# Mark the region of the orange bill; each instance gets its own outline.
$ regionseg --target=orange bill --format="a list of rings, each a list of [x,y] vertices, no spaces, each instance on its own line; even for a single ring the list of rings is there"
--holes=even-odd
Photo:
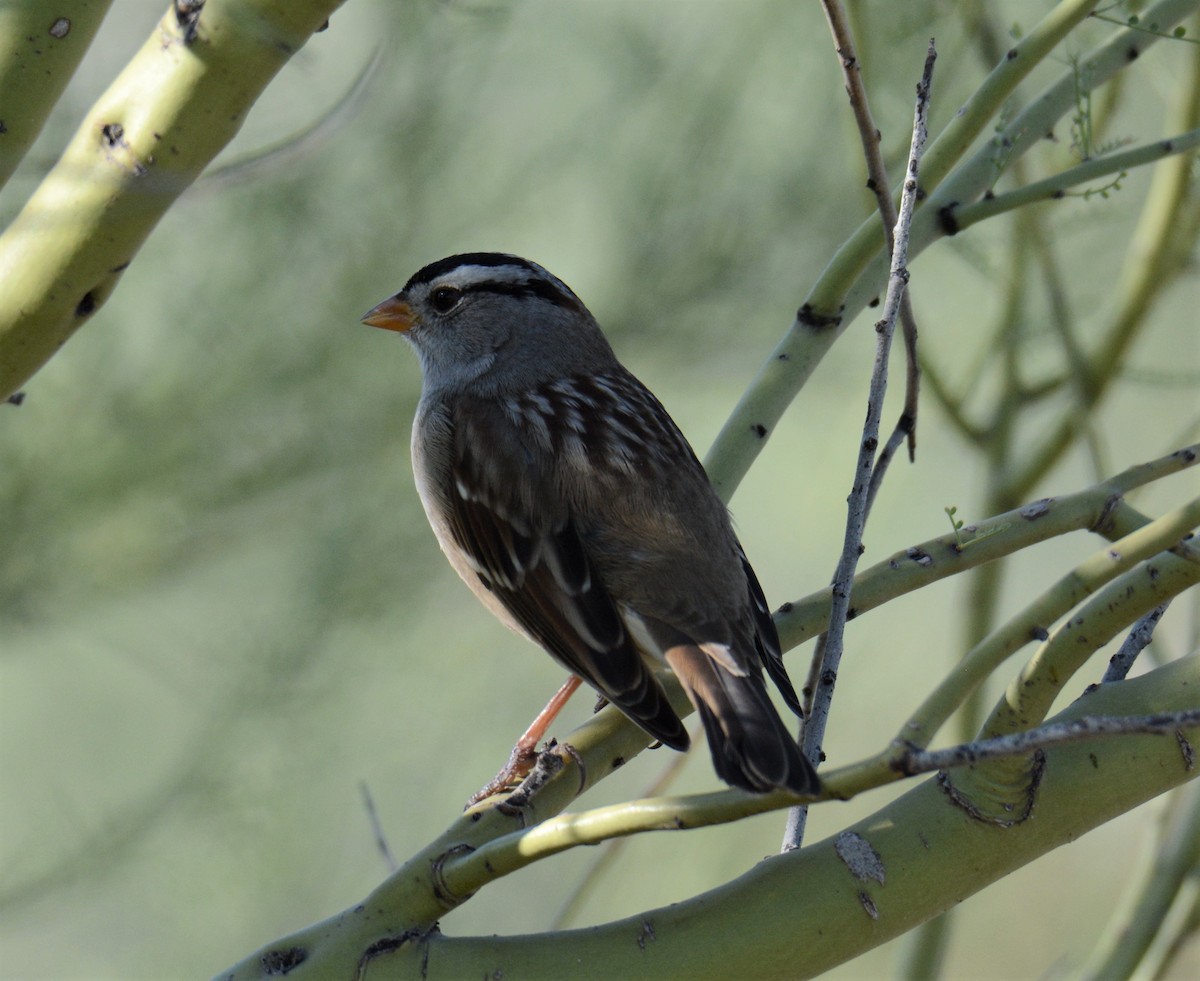
[[[413,325],[415,321],[415,314],[411,307],[397,295],[389,298],[371,309],[361,318],[361,322],[371,326],[401,332],[407,332]]]

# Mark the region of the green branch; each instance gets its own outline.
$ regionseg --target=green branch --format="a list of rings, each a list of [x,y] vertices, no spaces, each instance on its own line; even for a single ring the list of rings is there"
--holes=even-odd
[[[1090,360],[1087,376],[1089,383],[1082,396],[1031,452],[1024,467],[1013,467],[1002,492],[1020,500],[1071,446],[1082,419],[1096,405],[1119,375],[1131,343],[1146,323],[1155,302],[1184,267],[1200,227],[1195,220],[1195,192],[1192,170],[1197,155],[1194,148],[1163,160],[1154,169],[1150,187],[1137,228],[1131,238],[1115,298],[1105,305],[1114,312],[1108,324],[1100,330],[1102,341]],[[1181,87],[1182,94],[1170,120],[1170,130],[1193,130],[1200,125],[1200,46],[1190,55],[1189,74]]]
[[[1122,174],[1133,168],[1153,163],[1171,156],[1193,150],[1200,145],[1200,129],[1193,130],[1132,149],[1095,158],[1044,179],[1007,193],[991,196],[951,211],[955,225],[960,232],[981,221],[1040,201],[1061,200],[1069,189],[1112,174]]]
[[[89,47],[110,5],[112,0],[58,0],[49,6],[44,0],[9,0],[0,7],[0,187],[4,186],[42,129],[47,118]]]
[[[1012,682],[983,727],[984,738],[1025,730],[1039,724],[1069,680],[1087,661],[1093,653],[1163,602],[1200,583],[1200,556],[1193,552],[1185,557],[1165,553],[1157,555],[1099,590],[1043,643]],[[1148,526],[1138,534],[1149,535],[1153,526]],[[1200,505],[1193,505],[1193,517],[1200,512]]]
[[[1120,536],[1147,522],[1126,505],[1114,503],[1130,491],[1200,463],[1200,443],[1150,462],[1132,467],[1120,474],[1075,493],[1040,500],[900,551],[856,575],[852,589],[852,610],[856,617],[889,601],[937,581],[982,566],[1023,549],[1073,531],[1092,529],[1106,536]],[[785,651],[825,631],[828,620],[832,587],[828,587],[783,606],[775,616]],[[1133,520],[1112,521],[1128,517]]]
[[[251,106],[278,71],[343,0],[207,0],[196,24],[181,24],[170,9],[140,51],[89,112],[67,149],[0,240],[0,402],[13,393],[105,302],[123,272],[167,209],[239,130]]]
[[[433,924],[489,881],[561,850],[654,828],[680,828],[730,820],[795,803],[789,795],[756,796],[727,791],[693,797],[639,801],[556,818],[580,793],[645,748],[647,736],[609,706],[567,736],[565,746],[542,759],[553,764],[546,779],[519,804],[511,797],[504,808],[486,804],[465,815],[380,885],[364,903],[271,948],[276,952],[293,949],[322,950],[314,965],[318,977],[333,962],[371,950],[385,953],[393,939],[403,948],[410,939],[427,937]],[[1178,534],[1176,515],[1150,523],[1120,499],[1127,491],[1197,464],[1195,447],[1131,469],[1071,499],[1039,502],[1010,517],[1039,541],[1061,532],[1059,524],[1094,528],[1102,534],[1135,539],[1104,550],[1106,554],[1127,548],[1132,556]],[[827,773],[825,794],[830,797],[849,796],[906,777],[921,765],[943,765],[935,756],[921,764],[917,746],[907,742],[894,744],[872,758]],[[1005,532],[987,535],[977,528],[960,530],[961,545],[947,535],[946,550],[963,554],[995,548]],[[1088,701],[1088,715],[1110,712],[1102,703]],[[1146,712],[1174,711],[1152,700]],[[676,708],[687,710],[686,700],[675,687]],[[1005,752],[1028,751],[1026,744],[1003,747]],[[1139,709],[1109,713],[1116,715],[1142,714]]]
[[[1123,28],[1080,60],[1080,67],[1064,73],[969,159],[958,161],[1022,80],[1095,4],[1076,1],[1061,3],[1012,50],[982,85],[987,97],[975,97],[931,145],[922,172],[922,188],[929,194],[913,223],[910,259],[948,231],[942,220],[949,209],[983,195],[1010,164],[1038,143],[1075,104],[1080,84],[1091,91],[1127,67],[1160,37]],[[706,471],[727,501],[762,449],[781,416],[839,336],[885,284],[888,263],[877,216],[871,214],[839,249],[804,301],[795,320],[735,407],[705,458]],[[1144,11],[1144,19],[1171,26],[1200,7],[1200,0],[1163,0]]]
[[[1139,888],[1126,890],[1124,899],[1111,924],[1099,933],[1096,945],[1086,963],[1075,977],[1092,981],[1122,981],[1135,976],[1149,978],[1163,977],[1162,965],[1147,964],[1146,959],[1180,895],[1187,901],[1185,885],[1189,878],[1195,882],[1193,889],[1200,889],[1197,873],[1200,868],[1200,781],[1193,781],[1172,795],[1160,832],[1161,838],[1153,858],[1144,871]]]
[[[1090,595],[1142,561],[1171,547],[1196,524],[1200,516],[1200,502],[1194,502],[1133,531],[1086,559],[969,651],[898,731],[897,741],[923,747],[927,745],[953,713],[1003,662],[1034,639],[1047,637],[1048,628]],[[1167,598],[1155,592],[1156,598],[1146,609]],[[1125,626],[1137,619],[1135,615],[1125,621]]]
[[[1122,736],[1046,748],[1044,778],[1035,790],[1038,819],[1003,828],[979,820],[970,807],[971,796],[948,796],[937,779],[929,780],[833,839],[765,861],[733,882],[684,902],[587,929],[518,937],[448,937],[439,931],[433,918],[414,918],[369,899],[330,920],[267,946],[220,976],[232,981],[263,978],[286,963],[289,978],[450,978],[500,976],[532,979],[688,977],[698,979],[812,977],[896,936],[1050,850],[1194,776],[1179,740],[1200,740],[1200,729],[1190,728],[1171,735]],[[1088,715],[1123,716],[1195,710],[1194,690],[1200,683],[1200,656],[1189,657],[1131,681],[1105,686],[1055,718],[1066,723]],[[443,885],[443,865],[467,853],[468,844],[429,863],[421,884],[433,894]],[[979,784],[986,783],[987,765],[973,771]]]

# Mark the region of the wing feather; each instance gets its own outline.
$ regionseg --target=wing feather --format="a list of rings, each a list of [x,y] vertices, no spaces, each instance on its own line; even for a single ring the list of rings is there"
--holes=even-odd
[[[494,454],[481,458],[492,446],[520,444],[519,435],[494,432],[501,422],[493,416],[489,425],[493,431],[455,438],[448,485],[443,489],[449,532],[483,587],[495,597],[519,627],[571,672],[579,675],[651,735],[672,748],[683,749],[689,744],[686,730],[626,629],[617,605],[598,575],[567,506],[556,503],[550,511],[536,512],[529,501],[559,501],[558,495],[531,494],[531,466],[518,471]]]

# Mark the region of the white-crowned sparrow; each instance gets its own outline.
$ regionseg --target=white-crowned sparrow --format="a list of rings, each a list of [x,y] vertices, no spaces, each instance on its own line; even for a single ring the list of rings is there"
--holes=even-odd
[[[815,792],[819,781],[771,703],[761,674],[764,666],[793,710],[800,712],[763,593],[732,529],[728,514],[687,441],[657,399],[618,361],[592,315],[570,289],[541,266],[510,254],[478,253],[447,257],[418,271],[397,294],[370,310],[363,322],[401,332],[418,350],[424,385],[412,431],[412,456],[418,492],[441,547],[462,579],[501,621],[544,647],[557,662],[581,677],[653,737],[678,751],[688,748],[687,733],[650,666],[665,660],[702,716],[717,775],[730,784],[758,793],[782,787],[801,794]]]

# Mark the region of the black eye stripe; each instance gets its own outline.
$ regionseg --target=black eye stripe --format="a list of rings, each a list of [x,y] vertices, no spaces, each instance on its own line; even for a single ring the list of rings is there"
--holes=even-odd
[[[537,297],[550,302],[559,307],[576,311],[582,311],[582,305],[573,293],[563,291],[553,283],[540,279],[517,282],[485,281],[468,285],[462,289],[464,293],[488,293],[525,298]]]
[[[447,257],[424,267],[412,276],[402,292],[406,293],[418,286],[431,284],[462,267],[479,267],[479,275],[484,276],[483,269],[511,269],[511,278],[481,279],[475,282],[445,284],[430,291],[431,303],[440,290],[456,290],[461,295],[472,293],[487,293],[525,298],[537,297],[565,309],[581,313],[585,311],[583,305],[571,290],[536,264],[514,255],[499,253],[467,253]]]

